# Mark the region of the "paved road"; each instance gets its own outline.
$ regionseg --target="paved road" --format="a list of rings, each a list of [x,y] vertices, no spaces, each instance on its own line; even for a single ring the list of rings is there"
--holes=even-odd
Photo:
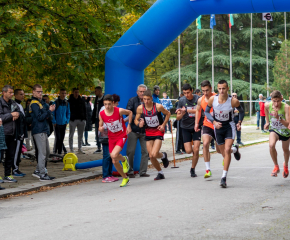
[[[290,179],[284,179],[281,174],[276,178],[270,177],[272,163],[268,153],[268,144],[263,144],[242,149],[242,160],[238,162],[233,160],[228,179],[228,189],[220,189],[219,183],[222,172],[221,158],[218,154],[212,155],[212,167],[213,177],[208,180],[203,179],[204,169],[203,158],[199,163],[197,169],[198,178],[189,178],[190,161],[179,163],[180,169],[165,169],[166,180],[154,182],[152,177],[156,174],[151,169],[152,178],[133,178],[129,187],[119,189],[119,183],[103,184],[100,180],[74,186],[60,188],[50,191],[13,199],[0,201],[0,223],[2,239],[10,238],[19,239],[112,239],[275,239],[289,239],[290,230],[289,217]],[[279,162],[282,167],[283,155],[279,149]]]

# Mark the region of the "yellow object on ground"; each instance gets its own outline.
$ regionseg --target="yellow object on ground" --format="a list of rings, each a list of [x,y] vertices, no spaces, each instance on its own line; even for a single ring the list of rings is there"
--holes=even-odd
[[[72,171],[76,171],[75,165],[76,165],[77,162],[78,164],[78,157],[73,153],[68,153],[68,155],[67,153],[63,159],[64,166],[63,171],[72,170]]]

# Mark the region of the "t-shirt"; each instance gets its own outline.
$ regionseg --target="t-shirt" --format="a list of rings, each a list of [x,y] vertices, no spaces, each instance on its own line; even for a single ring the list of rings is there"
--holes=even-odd
[[[265,102],[260,101],[259,103],[260,107],[260,116],[265,116]]]
[[[192,100],[188,100],[185,96],[181,98],[180,99],[178,103],[178,108],[176,109],[180,109],[184,106],[185,108],[186,106],[188,110],[192,109],[196,109],[199,96],[194,94]],[[180,127],[184,129],[194,129],[195,123],[195,114],[186,112],[182,119],[181,118],[181,123]],[[200,127],[202,124],[202,118],[200,118]]]

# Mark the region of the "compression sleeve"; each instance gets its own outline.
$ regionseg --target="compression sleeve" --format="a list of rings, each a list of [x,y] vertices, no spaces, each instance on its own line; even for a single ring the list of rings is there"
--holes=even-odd
[[[205,115],[210,122],[211,120],[212,124],[214,122],[214,118],[213,117],[210,113],[211,107],[207,106],[205,110]]]
[[[236,108],[239,112],[239,121],[241,121],[242,122],[244,118],[244,110],[241,106],[240,104],[240,106]]]

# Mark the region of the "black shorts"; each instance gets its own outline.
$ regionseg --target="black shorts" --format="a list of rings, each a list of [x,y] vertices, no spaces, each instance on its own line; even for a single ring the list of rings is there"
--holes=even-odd
[[[151,141],[160,140],[164,140],[164,137],[162,136],[145,136],[145,141]]]
[[[276,132],[272,129],[270,130],[269,131],[269,132],[273,132],[277,134],[279,138],[279,141],[288,141],[290,137],[281,136],[280,134]]]
[[[235,139],[236,131],[235,123],[234,122],[230,122],[229,124],[223,126],[219,129],[214,129],[216,140],[216,141],[218,145],[222,145],[225,144],[225,140],[228,139]]]
[[[194,129],[183,129],[182,127],[183,142],[185,143],[193,141],[201,141],[201,131],[197,132],[194,131]]]
[[[216,140],[215,133],[214,134],[214,129],[211,128],[206,126],[203,126],[202,132],[201,135],[207,135],[211,136],[214,140]]]

